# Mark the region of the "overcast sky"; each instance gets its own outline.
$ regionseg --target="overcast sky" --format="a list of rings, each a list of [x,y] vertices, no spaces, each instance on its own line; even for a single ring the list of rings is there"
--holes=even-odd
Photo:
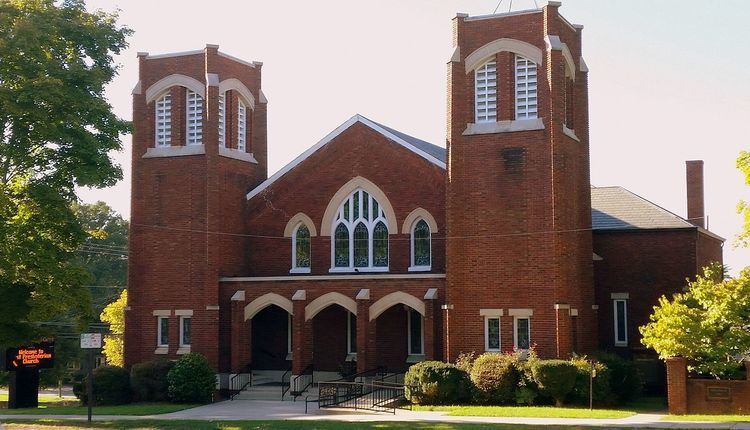
[[[117,114],[131,120],[131,91],[137,80],[137,51],[155,54],[204,48],[207,43],[220,45],[221,51],[246,60],[263,62],[263,90],[269,100],[268,129],[269,170],[272,174],[357,112],[404,132],[440,145],[445,146],[446,63],[451,53],[451,18],[459,11],[474,15],[492,13],[498,0],[410,0],[224,1],[161,0],[157,1],[88,0],[89,9],[121,10],[121,22],[134,30],[129,49],[117,59],[123,68],[106,93]],[[686,216],[684,160],[705,159],[706,205],[711,230],[726,238],[725,261],[735,272],[748,264],[749,250],[733,248],[733,240],[742,223],[735,211],[737,201],[750,195],[734,165],[739,150],[750,149],[750,53],[746,44],[750,36],[750,2],[739,0],[703,1],[667,0],[566,0],[560,10],[569,21],[584,25],[583,54],[589,68],[592,185],[599,186],[620,185],[682,216]],[[103,200],[129,219],[130,171],[130,136],[124,137],[124,152],[112,154],[124,168],[125,179],[111,189],[79,191],[84,202]],[[534,8],[534,0],[514,0],[513,10]],[[507,11],[510,0],[503,0],[498,11]]]

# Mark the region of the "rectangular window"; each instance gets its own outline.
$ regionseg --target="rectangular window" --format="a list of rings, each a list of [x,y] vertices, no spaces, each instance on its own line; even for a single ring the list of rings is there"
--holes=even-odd
[[[168,321],[169,323],[168,317],[157,317],[157,346],[164,347],[168,346],[169,338],[169,326]]]
[[[218,100],[218,106],[219,114],[218,118],[219,122],[218,127],[219,143],[220,147],[226,147],[226,117],[225,98],[225,94],[220,94]]]
[[[615,346],[627,346],[628,342],[627,323],[627,300],[614,300],[614,320],[615,342]]]
[[[187,136],[186,145],[195,145],[202,144],[202,127],[203,105],[203,98],[195,92],[188,90],[187,93]]]
[[[171,94],[165,94],[164,96],[157,100],[155,108],[155,146],[158,147],[171,146]]]
[[[348,334],[347,339],[347,353],[352,354],[357,352],[357,316],[348,311],[348,325],[347,330]]]
[[[527,317],[516,317],[514,320],[514,345],[516,349],[524,350],[529,349],[530,345],[530,319]]]
[[[516,61],[515,70],[515,90],[516,94],[515,113],[516,120],[525,119],[532,119],[537,118],[537,66],[534,62],[516,54],[515,61]]]
[[[292,329],[293,325],[292,316],[291,314],[288,314],[287,325],[287,344],[288,354],[292,354]]]
[[[180,317],[180,346],[191,346],[191,317]]]
[[[409,308],[408,315],[408,338],[409,346],[408,355],[423,355],[423,318],[421,314],[415,310]]]
[[[247,122],[246,113],[246,107],[240,100],[238,103],[238,134],[237,149],[241,151],[246,151],[246,120]]]
[[[489,61],[475,71],[475,119],[476,123],[487,122],[495,122],[497,118],[497,79],[496,62],[494,59]]]
[[[485,320],[485,351],[501,351],[500,325],[500,317],[486,317]]]

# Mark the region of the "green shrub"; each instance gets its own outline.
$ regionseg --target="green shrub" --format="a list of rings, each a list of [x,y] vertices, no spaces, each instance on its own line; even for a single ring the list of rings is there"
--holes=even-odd
[[[511,356],[493,353],[486,353],[479,356],[474,362],[471,374],[471,380],[476,388],[476,401],[480,403],[489,404],[503,404],[515,402],[515,394],[519,379],[518,374],[513,364],[513,359]]]
[[[589,394],[591,382],[590,378],[592,367],[592,363],[587,357],[583,356],[571,359],[571,363],[575,365],[577,369],[577,374],[574,388],[568,397],[570,402],[581,405],[589,405]],[[595,373],[593,380],[593,403],[597,406],[604,406],[613,404],[615,400],[615,396],[612,392],[611,387],[610,372],[606,365],[600,362],[594,361],[593,366]]]
[[[468,376],[465,372],[454,365],[437,361],[425,361],[413,365],[409,368],[404,378],[407,399],[413,403],[426,405],[455,404],[465,402],[470,399],[471,385]]]
[[[455,364],[456,367],[464,371],[468,375],[470,375],[472,370],[473,365],[476,358],[474,350],[473,352],[467,353],[460,353],[457,358]]]
[[[189,353],[182,356],[169,371],[167,376],[168,384],[168,394],[171,401],[179,403],[207,403],[211,402],[214,394],[216,383],[215,373],[204,356],[196,353]]]
[[[105,366],[94,369],[93,374],[93,393],[95,405],[117,405],[129,403],[131,399],[130,381],[129,374],[126,370],[120,367],[112,366]]]
[[[168,400],[168,384],[167,375],[174,365],[172,361],[160,358],[154,360],[136,364],[131,367],[130,378],[133,396],[136,401],[147,402],[159,402]]]
[[[520,405],[532,405],[536,403],[539,396],[539,389],[533,376],[532,367],[539,359],[534,349],[530,348],[529,350],[517,350],[510,356],[514,367],[518,375],[518,382],[515,394],[515,402]]]
[[[534,378],[539,387],[541,392],[553,398],[557,406],[562,406],[566,397],[572,390],[575,384],[578,370],[574,364],[568,361],[560,360],[541,360],[533,365],[532,370]]]
[[[641,377],[635,364],[632,360],[628,360],[612,353],[597,353],[597,360],[606,365],[610,373],[611,388],[615,397],[615,401],[619,403],[626,403],[634,400],[641,396],[643,386]]]

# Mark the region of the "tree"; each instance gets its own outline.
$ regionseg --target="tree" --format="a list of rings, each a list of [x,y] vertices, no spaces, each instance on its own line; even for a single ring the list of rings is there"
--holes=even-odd
[[[125,324],[125,308],[127,304],[127,290],[123,290],[119,298],[105,307],[100,316],[101,321],[110,324],[110,334],[104,336],[104,341],[103,352],[109,365],[123,367],[124,365],[124,344],[123,340]]]
[[[722,265],[715,264],[704,269],[704,274],[688,284],[687,292],[677,294],[670,300],[662,296],[652,315],[648,324],[640,328],[643,344],[654,349],[663,358],[679,356],[687,358],[690,371],[705,375],[710,375],[717,378],[735,376],[743,360],[750,358],[750,268],[744,269],[736,279],[722,279]]]
[[[82,287],[88,276],[74,256],[87,236],[70,207],[76,199],[75,186],[102,187],[113,185],[122,176],[120,168],[109,158],[109,152],[121,149],[120,134],[129,131],[129,123],[118,118],[104,96],[104,87],[117,73],[113,58],[127,46],[126,38],[132,31],[117,25],[117,15],[102,12],[88,13],[82,0],[5,0],[0,3],[0,147],[0,238],[0,305],[0,345],[27,342],[46,333],[37,324],[58,315],[72,313],[81,324],[91,317],[89,293]]]
[[[738,203],[737,210],[743,217],[744,221],[742,231],[737,238],[737,244],[746,247],[750,245],[750,203],[743,200]],[[741,171],[745,178],[746,185],[750,185],[750,152],[746,151],[741,151],[736,163],[737,168]]]

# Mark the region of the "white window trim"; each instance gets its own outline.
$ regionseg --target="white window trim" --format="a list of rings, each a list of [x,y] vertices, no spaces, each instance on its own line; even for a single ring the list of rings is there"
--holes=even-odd
[[[529,315],[527,316],[514,316],[513,326],[514,349],[523,351],[527,349],[523,348],[519,348],[518,343],[518,319],[524,319],[528,320],[528,328],[529,348],[532,344],[531,331],[531,316]]]
[[[431,267],[432,259],[432,255],[431,240],[432,230],[430,227],[429,222],[421,217],[418,217],[413,223],[410,232],[410,256],[411,254],[410,266],[408,269],[409,272],[422,271],[429,271],[433,268]],[[415,240],[414,231],[417,225],[420,221],[424,221],[427,225],[428,231],[428,242],[429,256],[430,260],[428,265],[419,266],[415,264],[415,246],[414,248]]]
[[[501,315],[486,315],[484,318],[484,326],[485,348],[485,352],[500,352],[502,349],[502,320]],[[489,320],[498,320],[498,348],[489,348]]]
[[[407,306],[407,337],[408,347],[407,351],[409,356],[424,356],[424,316],[420,313],[412,308]],[[412,351],[411,332],[411,312],[415,312],[420,315],[421,321],[421,352],[417,353]]]
[[[242,152],[246,152],[247,128],[247,108],[245,104],[238,98],[238,111],[237,144],[237,150]]]
[[[532,60],[523,56],[516,54],[514,58],[514,93],[515,119],[519,120],[536,119],[538,115],[538,65]],[[533,86],[529,84],[529,76],[528,69],[532,63],[535,66]],[[534,107],[530,112],[529,106],[533,104],[529,102],[529,91],[534,90]],[[524,104],[519,102],[519,92],[525,100]],[[524,71],[523,75],[519,76],[519,72],[522,68]],[[519,77],[524,77],[524,82],[519,82]],[[525,116],[521,116],[520,111],[522,109]]]
[[[187,318],[187,320],[191,320],[193,318],[190,316],[180,316],[179,321],[179,346],[181,349],[184,348],[190,348],[191,344],[186,344],[185,345],[183,336],[184,334],[184,322]],[[192,321],[190,322],[191,326],[191,332],[192,330]]]
[[[352,335],[351,330],[351,323],[352,325],[351,319],[354,318],[356,319],[356,315],[352,314],[352,312],[347,312],[347,355],[350,356],[356,356],[357,352],[352,349],[351,336]],[[355,347],[356,345],[356,340],[355,342]]]
[[[154,101],[154,147],[158,148],[171,147],[171,122],[172,106],[171,93],[168,90]],[[169,104],[167,108],[166,104],[163,109],[164,119],[163,128],[165,136],[163,140],[159,140],[159,133],[160,123],[159,116],[160,104],[166,102],[161,102],[168,97],[169,99]],[[166,136],[168,131],[168,137]]]
[[[167,322],[167,327],[168,329],[169,321],[169,317],[165,316],[157,316],[157,348],[165,348],[169,346],[169,342],[167,338],[167,343],[163,344],[161,343],[162,333],[162,320],[166,320]]]
[[[226,148],[226,92],[221,92],[218,97],[219,119],[218,130],[219,146],[225,148]]]
[[[290,273],[296,274],[302,274],[311,273],[311,267],[301,267],[297,267],[297,257],[296,253],[297,237],[297,233],[300,227],[303,226],[307,227],[308,231],[310,235],[310,266],[312,262],[312,245],[312,229],[304,223],[300,222],[294,229],[292,235],[292,250],[291,257],[292,261],[291,266]]]
[[[389,238],[390,234],[390,227],[385,213],[385,209],[380,202],[369,192],[361,188],[357,188],[344,199],[341,202],[337,211],[335,212],[331,226],[331,267],[328,272],[333,273],[370,272],[388,272],[390,263],[390,252],[391,250]],[[364,197],[364,193],[367,193],[370,199],[368,203],[368,211],[372,212],[373,208],[372,201],[378,202],[378,214],[370,220],[364,219],[361,217],[349,221],[343,215],[339,220],[338,215],[343,212],[343,208],[347,202],[351,202],[349,211],[353,213],[353,196],[360,196]],[[368,266],[364,267],[354,267],[354,232],[355,228],[360,222],[365,224],[368,231]],[[382,222],[385,226],[388,232],[386,239],[388,242],[388,265],[384,266],[374,266],[374,230],[378,222]],[[335,243],[336,229],[340,223],[345,225],[349,233],[349,267],[336,267],[335,254],[336,248]],[[361,200],[359,203],[360,213],[363,206]]]
[[[186,120],[185,125],[185,146],[203,145],[202,139],[203,135],[203,115],[205,108],[205,102],[203,98],[200,94],[187,88],[186,93],[185,116]],[[190,131],[191,121],[190,114],[191,116],[190,103],[191,94],[196,96],[196,100],[200,100],[200,112],[196,113],[195,123],[196,129],[196,134],[195,141],[191,142]],[[200,137],[198,137],[198,129],[200,129]]]
[[[489,123],[497,121],[498,91],[497,68],[497,63],[494,56],[475,69],[474,74],[474,115],[475,123]],[[495,88],[494,92],[489,90],[488,75],[488,67],[492,64],[494,67],[494,72]],[[480,96],[484,96],[485,110],[484,114],[480,114]],[[481,87],[479,81],[479,73],[484,73],[485,82]],[[490,104],[495,104],[493,116],[489,114]]]
[[[627,304],[627,299],[622,298],[622,299],[613,299],[614,333],[614,342],[615,346],[628,346],[628,333]],[[624,325],[625,329],[624,336],[624,341],[619,341],[618,318],[618,311],[617,306],[618,302],[622,302],[624,304],[623,309]]]

